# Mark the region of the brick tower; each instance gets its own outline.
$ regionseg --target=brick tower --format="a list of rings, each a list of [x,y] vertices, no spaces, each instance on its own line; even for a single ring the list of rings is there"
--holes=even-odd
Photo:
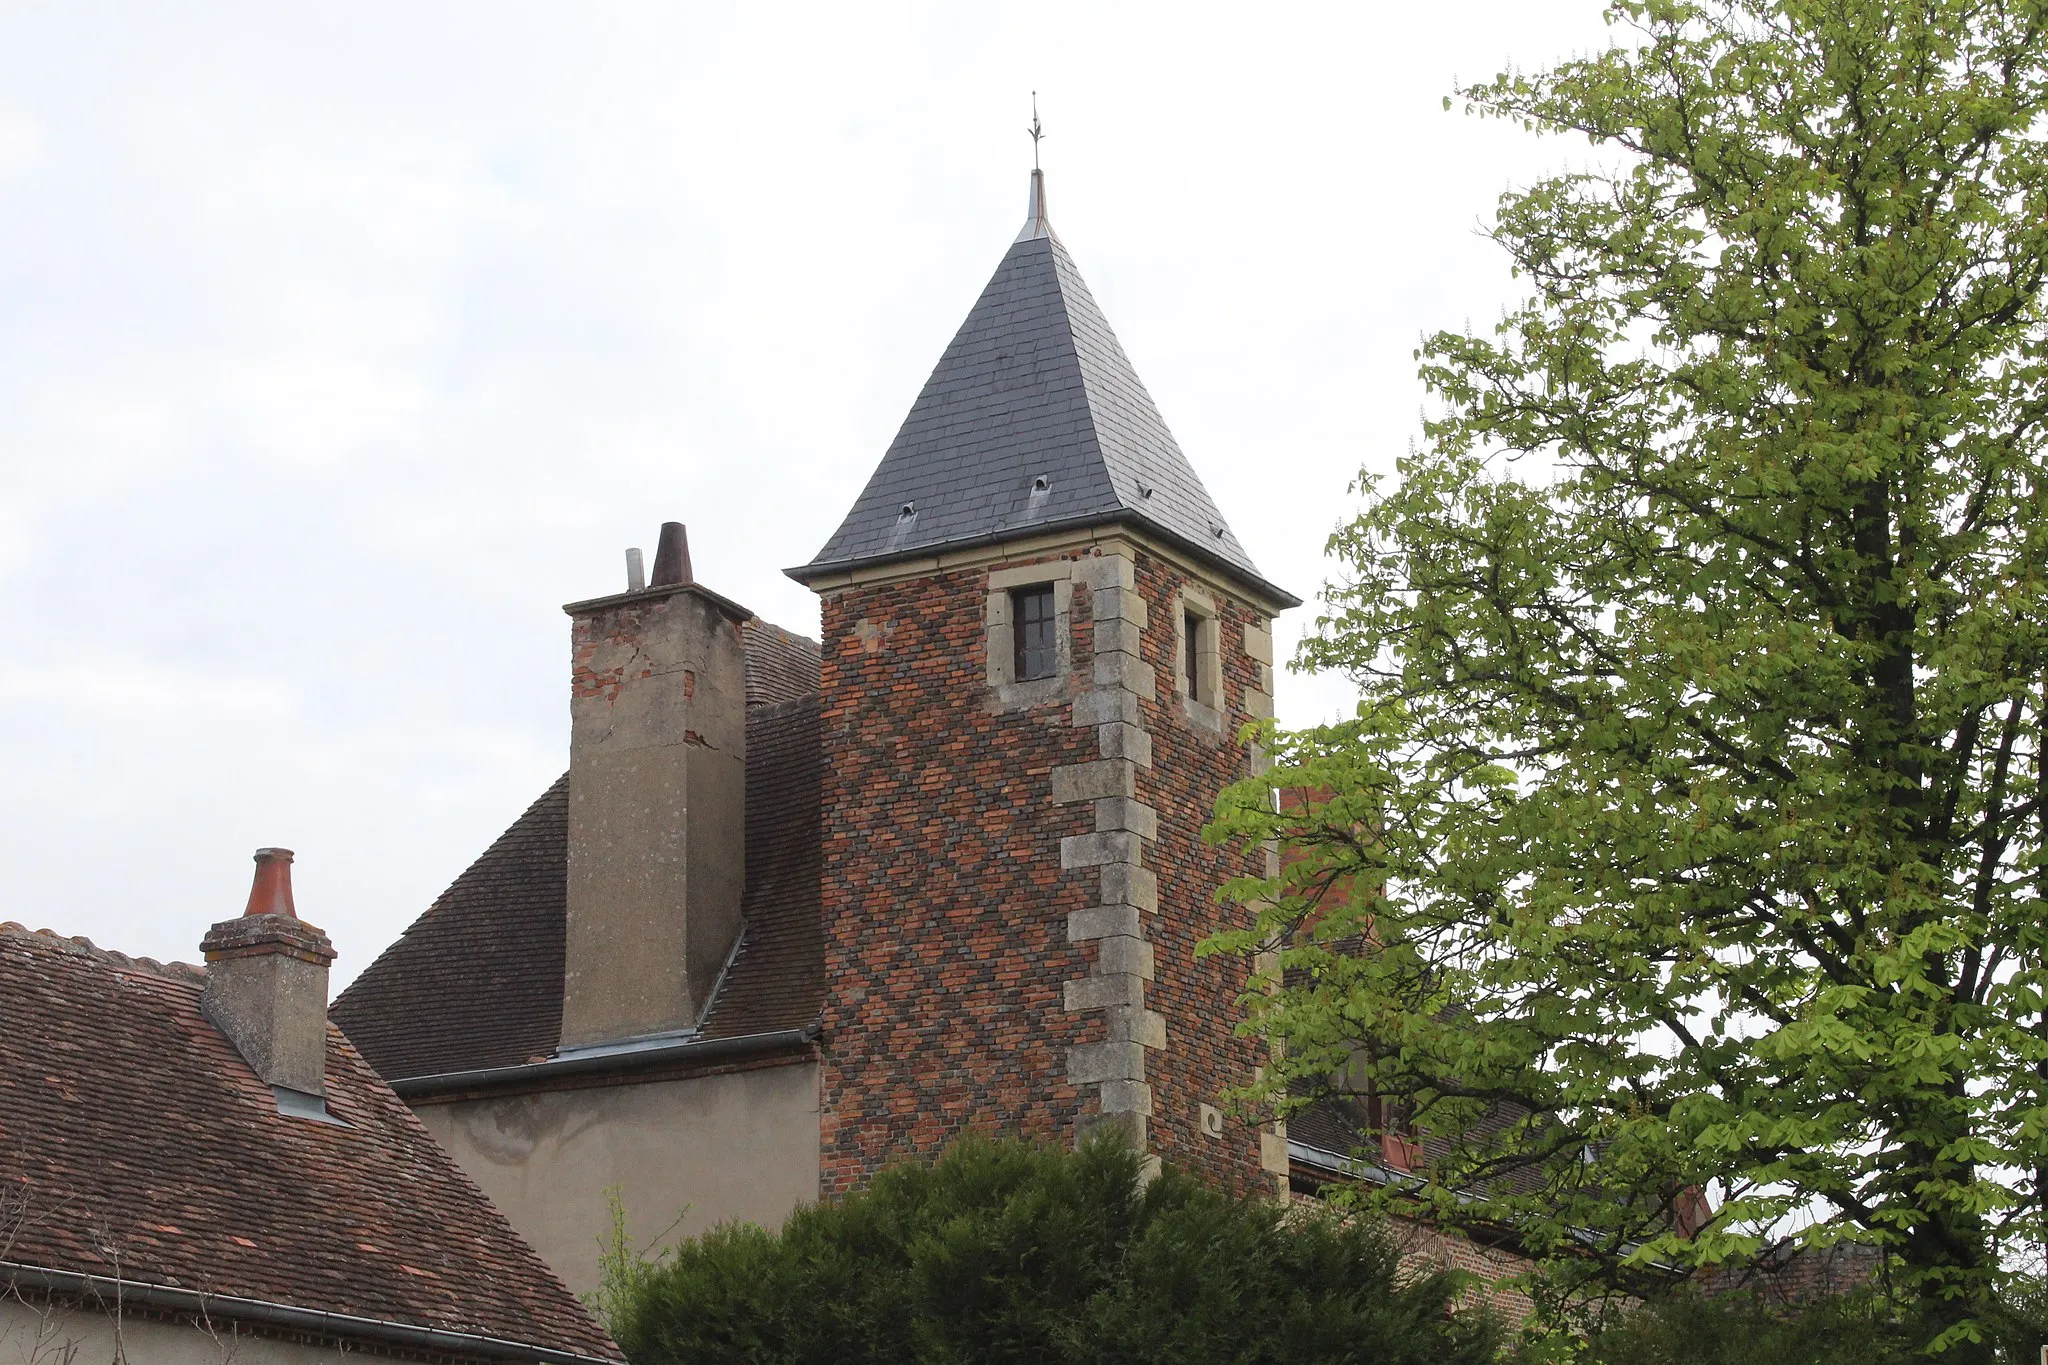
[[[1259,1064],[1258,1046],[1233,1034],[1242,975],[1222,960],[1196,961],[1195,944],[1224,923],[1213,893],[1246,856],[1201,842],[1219,790],[1248,772],[1252,757],[1235,737],[1244,720],[1272,715],[1272,616],[1299,602],[1260,576],[1173,439],[1046,218],[1043,176],[1033,171],[1028,221],[945,352],[855,506],[813,562],[790,573],[822,596],[824,1034],[821,1194],[855,1187],[892,1158],[932,1155],[966,1129],[1070,1139],[1115,1124],[1147,1151],[1239,1190],[1285,1190],[1285,1139],[1224,1117],[1220,1097]]]

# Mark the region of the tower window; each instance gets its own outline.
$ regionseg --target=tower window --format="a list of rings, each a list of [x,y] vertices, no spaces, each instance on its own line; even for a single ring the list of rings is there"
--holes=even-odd
[[[1200,647],[1203,618],[1193,611],[1184,611],[1183,632],[1184,657],[1182,663],[1188,698],[1200,703],[1214,705],[1214,697],[1204,693],[1202,673],[1200,666]]]
[[[1051,584],[1041,584],[1012,590],[1011,597],[1015,680],[1024,681],[1052,677],[1057,670],[1056,626],[1057,622],[1053,588]]]

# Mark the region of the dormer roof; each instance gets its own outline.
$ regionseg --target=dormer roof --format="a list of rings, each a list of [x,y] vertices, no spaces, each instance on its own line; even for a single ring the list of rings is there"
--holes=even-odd
[[[848,571],[1057,530],[1125,524],[1153,533],[1284,607],[1299,600],[1262,577],[1186,459],[1045,214],[1043,176],[1034,170],[1028,220],[936,366],[888,450],[843,522],[811,562],[788,573],[805,583]]]

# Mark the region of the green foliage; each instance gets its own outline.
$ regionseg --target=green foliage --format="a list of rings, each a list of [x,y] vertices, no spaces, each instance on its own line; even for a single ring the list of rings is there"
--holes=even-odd
[[[1907,1365],[1919,1357],[1912,1335],[1882,1301],[1868,1297],[1825,1299],[1793,1309],[1771,1309],[1745,1298],[1709,1298],[1681,1294],[1620,1315],[1582,1341],[1539,1343],[1525,1352],[1519,1365]],[[2037,1365],[2031,1358],[2015,1365]]]
[[[1442,1144],[1423,1195],[1444,1219],[1510,1227],[1563,1274],[1623,1284],[1633,1272],[1740,1261],[1791,1219],[1809,1244],[1872,1242],[1945,1343],[1967,1345],[2000,1275],[1995,1245],[2040,1244],[2048,1162],[2048,928],[2041,863],[2048,809],[2048,522],[2042,458],[2048,384],[2042,291],[2048,252],[2048,4],[2032,0],[1618,0],[1611,50],[1463,91],[1468,110],[1590,140],[1596,161],[1503,196],[1493,232],[1531,293],[1488,334],[1437,333],[1418,354],[1436,408],[1391,490],[1365,479],[1366,510],[1330,540],[1343,571],[1297,665],[1355,676],[1363,697],[1355,720],[1271,739],[1273,771],[1225,796],[1215,838],[1283,841],[1303,854],[1275,879],[1232,884],[1258,923],[1209,945],[1266,967],[1246,997],[1258,1029],[1286,1049],[1262,1095],[1299,1098],[1337,1075],[1410,1102]],[[1717,1193],[1719,1214],[1688,1238],[1671,1218],[1690,1187]],[[1276,810],[1275,787],[1322,793],[1311,810]]]
[[[1739,1294],[1721,1297],[1678,1294],[1614,1315],[1600,1328],[1579,1339],[1550,1339],[1525,1346],[1516,1365],[1910,1365],[1927,1360],[1919,1347],[1929,1334],[1879,1295],[1866,1294],[1816,1299],[1794,1305],[1770,1304]],[[1983,1323],[1989,1358],[2001,1365],[2036,1365],[2047,1337],[2029,1299],[1993,1304]]]
[[[607,1216],[607,1233],[600,1241],[599,1269],[600,1281],[597,1289],[584,1296],[585,1302],[601,1321],[612,1321],[632,1304],[653,1268],[635,1246],[628,1229],[622,1186],[614,1183],[604,1188]]]
[[[1014,1362],[1234,1362],[1300,1365],[1365,1359],[1392,1365],[1481,1365],[1494,1357],[1494,1335],[1484,1319],[1449,1313],[1456,1286],[1446,1275],[1397,1282],[1394,1250],[1375,1225],[1341,1222],[1320,1209],[1288,1213],[1272,1202],[1229,1200],[1171,1169],[1146,1185],[1138,1157],[1117,1143],[1094,1143],[1080,1152],[969,1139],[933,1166],[903,1165],[886,1170],[869,1189],[794,1213],[779,1233],[745,1225],[725,1225],[625,1274],[607,1297],[609,1327],[635,1365],[749,1363]]]

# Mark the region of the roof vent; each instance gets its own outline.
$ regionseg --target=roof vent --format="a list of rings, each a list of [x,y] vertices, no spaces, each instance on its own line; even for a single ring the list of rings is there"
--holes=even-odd
[[[1040,475],[1034,479],[1032,487],[1034,494],[1044,494],[1049,490],[1050,482],[1048,476]]]
[[[906,519],[912,517],[916,514],[916,506],[914,502],[907,502],[902,505],[899,515],[900,519]]]
[[[1149,499],[1153,496],[1154,490],[1153,486],[1141,482],[1138,487],[1141,497],[1145,499]]]

